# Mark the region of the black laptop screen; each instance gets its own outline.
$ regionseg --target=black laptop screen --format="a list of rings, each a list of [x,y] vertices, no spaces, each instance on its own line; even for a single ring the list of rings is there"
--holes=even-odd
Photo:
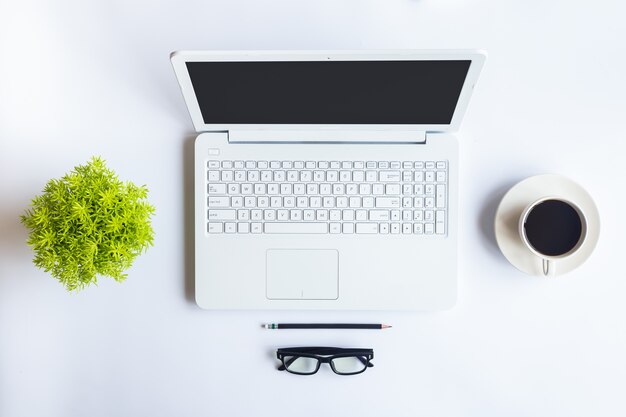
[[[450,124],[471,62],[467,60],[426,60],[422,61],[365,61],[249,62],[186,62],[187,67],[205,124]]]

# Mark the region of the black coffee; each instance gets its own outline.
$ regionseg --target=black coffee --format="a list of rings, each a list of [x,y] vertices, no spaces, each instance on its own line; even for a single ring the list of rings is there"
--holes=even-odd
[[[578,243],[581,238],[582,232],[582,222],[576,209],[569,204],[565,202],[557,200],[546,200],[534,206],[528,214],[524,225],[525,233],[529,243],[537,252],[549,256],[557,256],[562,255],[572,250]]]

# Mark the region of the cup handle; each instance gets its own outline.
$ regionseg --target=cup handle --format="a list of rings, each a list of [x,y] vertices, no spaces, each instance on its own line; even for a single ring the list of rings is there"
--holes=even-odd
[[[544,258],[543,260],[542,258],[542,268],[544,276],[554,276],[556,272],[556,266],[554,261],[550,260]]]

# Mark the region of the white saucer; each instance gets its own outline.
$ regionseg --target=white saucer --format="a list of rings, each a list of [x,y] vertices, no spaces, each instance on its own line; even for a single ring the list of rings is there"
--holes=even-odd
[[[597,244],[600,228],[600,220],[597,208],[592,198],[581,186],[569,179],[559,175],[548,174],[530,177],[520,182],[511,188],[502,199],[498,207],[495,218],[495,234],[498,245],[506,258],[519,270],[529,274],[543,276],[541,258],[531,252],[524,244],[519,234],[519,220],[523,210],[531,203],[543,197],[560,197],[573,202],[587,215],[587,238],[577,252],[570,256],[556,262],[556,275],[562,275],[576,268],[586,261]]]

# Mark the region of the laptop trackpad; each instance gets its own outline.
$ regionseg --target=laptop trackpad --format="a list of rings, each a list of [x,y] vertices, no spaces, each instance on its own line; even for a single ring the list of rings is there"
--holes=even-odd
[[[266,295],[268,299],[338,299],[338,250],[302,249],[295,250],[275,249],[269,249],[266,253]]]

